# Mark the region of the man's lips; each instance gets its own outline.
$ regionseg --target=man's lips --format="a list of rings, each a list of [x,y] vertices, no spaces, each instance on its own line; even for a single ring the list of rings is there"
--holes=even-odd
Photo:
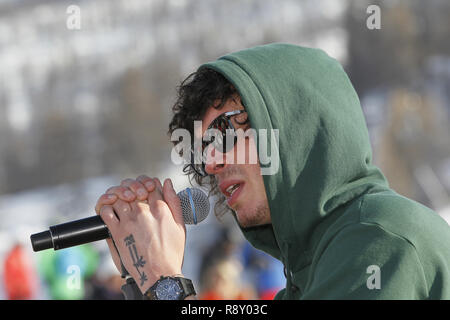
[[[227,180],[219,184],[219,187],[222,193],[226,196],[228,205],[231,206],[235,203],[244,186],[245,182],[241,180]]]

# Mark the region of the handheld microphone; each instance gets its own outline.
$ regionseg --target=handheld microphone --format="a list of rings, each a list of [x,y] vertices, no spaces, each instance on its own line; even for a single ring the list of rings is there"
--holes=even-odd
[[[110,234],[106,225],[99,215],[90,217],[61,224],[48,227],[49,230],[34,234],[30,236],[33,249],[35,252],[51,248],[57,250],[87,243],[109,238]],[[177,194],[180,199],[183,217],[186,224],[196,224],[204,220],[209,213],[210,209],[209,201],[207,195],[199,189],[193,188],[187,188]]]

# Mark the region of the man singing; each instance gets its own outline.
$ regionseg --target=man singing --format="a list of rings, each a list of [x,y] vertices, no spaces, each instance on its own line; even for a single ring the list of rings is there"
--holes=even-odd
[[[442,218],[430,209],[393,191],[379,169],[373,164],[368,133],[357,94],[340,64],[322,51],[288,44],[269,44],[233,53],[201,66],[180,85],[169,132],[184,128],[201,141],[200,151],[193,148],[193,154],[206,155],[199,160],[195,155],[185,169],[198,183],[209,186],[212,194],[220,195],[215,213],[221,213],[225,208],[233,214],[247,240],[255,247],[280,260],[285,266],[286,287],[277,294],[276,299],[450,299],[450,228]],[[158,299],[157,283],[177,279],[189,283],[181,274],[185,244],[185,228],[178,199],[169,179],[162,185],[158,179],[141,176],[136,179],[126,179],[118,186],[110,188],[97,202],[96,210],[107,225],[114,241],[107,241],[118,269],[121,261],[145,297]],[[194,289],[183,285],[183,294],[166,297],[175,299],[194,298]],[[268,162],[260,156],[268,149],[277,151]],[[214,139],[204,137],[209,128],[221,133]],[[257,134],[241,135],[232,132],[251,130]],[[265,139],[269,148],[262,148],[258,142]],[[271,137],[275,132],[278,136],[275,143]],[[253,155],[257,155],[257,161],[250,161]],[[194,121],[202,121],[199,128]]]

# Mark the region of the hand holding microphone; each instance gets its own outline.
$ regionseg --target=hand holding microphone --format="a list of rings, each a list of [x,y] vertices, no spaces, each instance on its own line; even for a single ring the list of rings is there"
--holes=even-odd
[[[146,176],[141,176],[134,180],[130,179],[124,180],[120,186],[111,188],[103,195],[99,199],[96,206],[96,211],[107,226],[115,243],[115,247],[111,239],[106,239],[116,266],[120,272],[120,259],[143,293],[162,275],[166,276],[180,274],[183,262],[186,232],[180,201],[169,179],[165,181],[163,186],[157,178],[153,179]]]
[[[52,226],[46,231],[34,234],[30,238],[34,251],[38,251],[52,248],[56,250],[99,240],[106,239],[114,262],[118,270],[124,275],[128,273],[136,282],[143,294],[161,276],[167,276],[180,275],[183,261],[186,233],[185,224],[196,224],[205,219],[209,212],[209,201],[205,193],[201,190],[188,188],[176,194],[170,179],[165,180],[164,187],[157,178],[153,179],[143,175],[134,180],[130,179],[122,181],[120,186],[109,188],[106,193],[99,198],[95,208],[97,215],[90,217]],[[135,288],[129,292],[125,296],[135,299]],[[123,267],[128,271],[124,273]]]

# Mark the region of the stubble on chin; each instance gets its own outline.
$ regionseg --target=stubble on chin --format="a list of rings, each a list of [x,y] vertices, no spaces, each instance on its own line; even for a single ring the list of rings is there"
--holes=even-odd
[[[238,208],[232,208],[227,205],[234,213],[237,221],[240,227],[245,228],[253,227],[270,224],[271,223],[270,212],[269,206],[267,201],[267,197],[265,196],[265,200],[259,199],[258,203],[253,203],[250,201],[246,201],[240,204],[237,204]],[[240,165],[236,165],[234,166],[228,166],[221,174],[221,180],[232,177],[240,177],[245,179],[249,176],[245,170],[244,171]],[[259,172],[259,164],[256,171]],[[261,183],[263,186],[263,181],[261,177]],[[260,190],[257,188],[255,189],[253,185],[254,190]],[[263,189],[264,194],[265,195],[265,190]],[[244,193],[246,192],[244,189]]]
[[[238,223],[241,228],[247,228],[265,225],[270,224],[270,221],[268,221],[268,217],[270,216],[270,212],[267,204],[262,204],[256,207],[243,208],[235,210],[234,212],[237,218]]]

